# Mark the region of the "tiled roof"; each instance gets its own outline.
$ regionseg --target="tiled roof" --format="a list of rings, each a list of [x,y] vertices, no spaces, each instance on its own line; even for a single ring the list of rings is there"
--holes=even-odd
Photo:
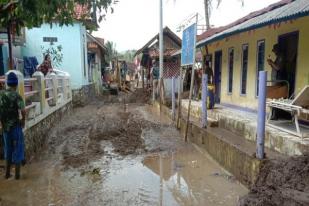
[[[177,50],[178,52],[178,49],[165,49],[164,54],[162,54],[166,57],[169,57],[173,55]],[[154,58],[158,58],[159,56],[159,50],[157,49],[152,49],[149,51],[149,55]]]
[[[91,34],[87,32],[87,37],[89,38],[94,42],[101,47],[101,50],[102,48],[105,52],[107,49],[104,44],[104,39],[92,36]],[[102,41],[103,39],[103,43]]]
[[[181,40],[173,31],[168,28],[170,27],[165,27],[163,31],[163,35],[166,35],[170,37],[177,45],[181,46],[182,41]],[[135,53],[135,57],[136,56],[142,53],[145,49],[149,49],[149,46],[153,44],[156,40],[159,40],[159,34],[156,35],[140,49]]]
[[[104,39],[99,37],[95,37],[101,44],[105,45],[105,40]]]
[[[269,25],[275,23],[279,23],[279,22],[291,20],[296,18],[309,15],[309,0],[283,0],[267,7],[261,10],[253,12],[246,16],[224,27],[212,29],[206,32],[199,37],[198,38],[199,40],[197,44],[198,47],[224,38],[235,34]]]

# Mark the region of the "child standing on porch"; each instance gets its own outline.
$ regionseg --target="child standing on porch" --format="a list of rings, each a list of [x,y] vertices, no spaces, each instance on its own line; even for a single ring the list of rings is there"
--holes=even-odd
[[[10,172],[12,164],[15,164],[15,179],[20,179],[20,168],[21,164],[25,162],[24,153],[24,138],[22,129],[25,124],[25,105],[23,100],[21,96],[16,91],[18,84],[18,79],[15,73],[11,72],[7,77],[7,84],[9,88],[0,92],[0,116],[3,133],[4,143],[4,154],[6,162],[6,167],[5,178],[7,179],[11,176]],[[19,112],[21,112],[21,118],[20,120]]]

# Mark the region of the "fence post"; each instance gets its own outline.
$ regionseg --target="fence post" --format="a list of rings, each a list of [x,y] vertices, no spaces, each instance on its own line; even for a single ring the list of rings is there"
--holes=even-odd
[[[178,130],[180,127],[180,121],[182,110],[181,112],[182,106],[182,100],[181,102],[182,95],[182,91],[183,87],[182,82],[183,82],[182,75],[182,67],[180,67],[179,79],[178,86],[178,107],[177,114],[178,112],[177,117],[177,123],[176,123]]]
[[[52,79],[51,83],[52,82],[53,93],[52,91],[53,97],[52,104],[53,106],[57,104],[58,96],[58,82],[57,75],[53,73],[52,73],[48,76]]]
[[[41,72],[38,71],[33,74],[33,78],[35,78],[38,80],[34,82],[33,87],[34,85],[34,90],[38,91],[38,94],[34,96],[34,101],[36,101],[40,102],[41,114],[44,112],[46,104],[46,98],[45,93],[46,95],[45,88],[45,83],[44,74]]]
[[[16,77],[17,75],[18,81],[17,92],[18,92],[25,102],[25,94],[24,81],[24,77],[22,73],[16,70],[10,70],[10,71],[6,73],[5,78],[7,81],[7,77],[11,72],[15,73]],[[7,83],[6,86],[7,87],[8,87]]]
[[[175,108],[176,101],[175,94],[175,86],[176,80],[175,82],[175,77],[172,77],[172,119],[174,122],[175,118],[175,113],[176,115]]]
[[[67,85],[67,81],[65,76],[61,78],[63,79],[61,80],[62,84],[62,88],[63,98],[65,102],[68,98],[68,93],[67,89],[68,91]],[[96,91],[98,92],[99,87]]]
[[[267,72],[265,71],[260,71],[259,74],[259,85],[258,104],[258,110],[257,129],[257,148],[256,155],[258,159],[264,159],[265,130],[265,126],[266,108],[266,88],[267,76]]]
[[[208,78],[207,74],[203,74],[202,79],[202,126],[203,128],[207,128],[207,104],[208,88]]]
[[[153,85],[152,86],[153,90],[152,95],[153,102],[155,102],[156,98],[156,88],[157,90],[155,82],[157,80],[153,80]]]

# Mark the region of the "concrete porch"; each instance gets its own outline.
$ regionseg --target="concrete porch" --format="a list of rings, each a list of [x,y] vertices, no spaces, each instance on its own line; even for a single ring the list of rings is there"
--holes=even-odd
[[[223,128],[236,134],[250,141],[255,142],[256,138],[257,114],[253,112],[246,111],[217,104],[214,109],[208,111],[208,118],[216,119],[219,123],[219,127]],[[296,155],[300,155],[309,152],[309,139],[301,139],[301,138],[288,133],[281,130],[266,126],[265,146],[274,151],[287,155],[291,156]],[[194,118],[200,119],[202,111],[201,105],[202,105],[201,101],[192,101],[191,108],[191,113]],[[186,100],[182,100],[182,105],[183,111],[187,111],[188,107],[189,100],[185,99]],[[278,122],[275,124],[285,124],[284,126],[287,128],[291,128],[292,124],[288,124],[285,122]],[[309,137],[309,130],[308,128],[302,127],[304,133],[308,134],[306,137]]]

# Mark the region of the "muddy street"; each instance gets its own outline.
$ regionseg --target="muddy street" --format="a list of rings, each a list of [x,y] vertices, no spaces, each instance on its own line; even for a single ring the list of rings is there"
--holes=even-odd
[[[87,205],[214,205],[236,205],[239,198],[249,192],[231,176],[227,173],[202,150],[191,144],[183,142],[179,133],[168,119],[158,116],[149,106],[141,104],[107,104],[97,101],[85,107],[74,110],[72,114],[64,118],[56,127],[51,129],[47,144],[41,155],[23,168],[22,173],[22,180],[4,180],[1,170],[0,205]]]

